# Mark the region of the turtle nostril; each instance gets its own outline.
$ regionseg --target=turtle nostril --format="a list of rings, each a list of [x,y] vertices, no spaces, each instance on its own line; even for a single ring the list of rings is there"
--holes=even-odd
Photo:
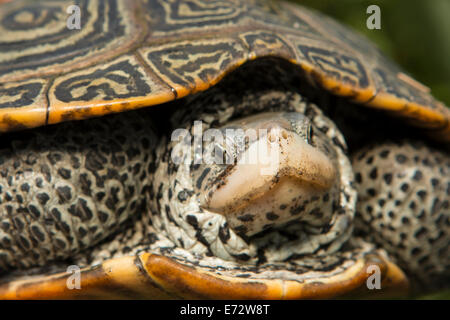
[[[268,137],[270,142],[272,143],[276,142],[277,138],[277,136],[273,129],[269,132],[269,133]]]
[[[281,129],[277,126],[278,127],[274,127],[270,128],[268,135],[268,139],[270,143],[274,143],[279,141],[282,140],[287,140],[288,138],[288,132],[284,129],[281,128]]]

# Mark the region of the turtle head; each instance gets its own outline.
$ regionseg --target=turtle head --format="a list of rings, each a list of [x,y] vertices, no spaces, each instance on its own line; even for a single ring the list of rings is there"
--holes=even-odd
[[[328,224],[332,218],[333,207],[339,200],[339,170],[336,153],[331,145],[328,137],[315,127],[311,121],[303,114],[294,112],[268,112],[251,116],[228,123],[214,133],[214,139],[207,138],[207,142],[204,146],[204,161],[197,170],[192,171],[196,194],[202,208],[225,216],[230,227],[239,235],[252,236],[262,231],[283,225],[291,221],[301,220],[316,227]]]
[[[230,97],[211,95],[194,97],[186,102],[190,106],[188,114],[178,113],[173,123],[181,124],[184,132],[182,140],[173,137],[161,159],[172,159],[162,163],[156,173],[155,198],[155,210],[162,214],[156,225],[177,245],[187,249],[192,253],[204,255],[209,254],[225,261],[236,261],[251,265],[266,261],[283,263],[299,255],[336,252],[349,238],[352,232],[356,190],[352,187],[353,175],[350,163],[342,147],[346,143],[335,124],[329,119],[313,104],[305,104],[300,95],[269,90],[256,96],[249,96],[247,102],[226,101]]]

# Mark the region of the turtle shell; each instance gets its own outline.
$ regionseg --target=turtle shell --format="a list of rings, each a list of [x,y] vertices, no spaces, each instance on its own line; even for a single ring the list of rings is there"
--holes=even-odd
[[[274,57],[286,60],[301,69],[308,80],[318,87],[367,107],[387,110],[396,116],[401,117],[441,140],[450,141],[450,111],[431,96],[428,89],[403,72],[363,38],[327,17],[303,7],[282,2],[227,0],[210,2],[205,0],[171,1],[156,0],[140,1],[113,0],[103,1],[80,1],[81,29],[69,29],[67,9],[73,1],[30,2],[17,0],[0,6],[0,132],[5,132],[88,118],[161,104],[207,89],[217,83],[226,75],[246,62],[263,57]],[[368,265],[377,265],[382,272],[383,288],[407,288],[407,279],[399,268],[375,252],[358,256],[353,264],[338,270],[333,270],[321,281],[305,275],[304,281],[237,277],[177,261],[176,256],[166,256],[157,250],[132,256],[113,259],[81,270],[81,290],[70,290],[67,284],[71,279],[70,274],[62,273],[20,279],[0,284],[0,298],[142,297],[165,298],[173,297],[192,298],[295,298],[328,297],[351,292],[365,284]]]
[[[0,14],[0,128],[2,132],[35,127],[72,120],[76,120],[160,104],[206,89],[215,84],[227,74],[249,60],[270,56],[285,59],[299,66],[311,82],[324,89],[365,106],[388,110],[418,126],[430,129],[433,135],[443,140],[450,141],[450,111],[430,95],[428,88],[414,80],[385,58],[365,39],[325,16],[297,5],[257,1],[164,1],[157,0],[141,1],[112,0],[108,1],[79,1],[81,29],[72,29],[68,27],[70,1],[29,3],[21,0],[3,4]]]

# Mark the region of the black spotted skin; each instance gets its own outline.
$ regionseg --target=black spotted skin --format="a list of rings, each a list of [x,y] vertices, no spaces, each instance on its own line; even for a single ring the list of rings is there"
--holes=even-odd
[[[138,115],[133,112],[104,119],[94,119],[79,123],[71,123],[18,134],[12,134],[1,144],[0,153],[0,273],[16,268],[22,269],[47,265],[53,261],[66,259],[83,250],[91,247],[123,227],[126,222],[141,215],[146,206],[144,194],[149,189],[152,172],[148,172],[149,164],[154,161],[153,150],[156,140],[149,118],[144,114]]]
[[[366,236],[369,241],[378,243],[393,254],[401,266],[424,285],[446,286],[444,279],[449,279],[450,257],[450,157],[445,153],[439,151],[422,143],[404,140],[396,143],[383,143],[371,148],[365,148],[354,155],[352,161],[358,193],[357,213],[358,229]]]

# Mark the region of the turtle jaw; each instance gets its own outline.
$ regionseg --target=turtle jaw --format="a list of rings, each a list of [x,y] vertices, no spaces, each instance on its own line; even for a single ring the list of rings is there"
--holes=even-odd
[[[208,188],[198,190],[200,206],[208,211],[224,215],[229,225],[238,233],[245,236],[252,236],[264,230],[281,225],[293,220],[298,220],[308,213],[308,204],[314,199],[318,199],[315,209],[317,213],[315,225],[322,225],[329,222],[332,210],[326,203],[321,203],[323,199],[329,199],[331,190],[339,183],[339,172],[334,161],[320,149],[310,144],[310,121],[301,114],[293,113],[265,113],[260,115],[244,118],[227,126],[238,127],[246,132],[248,138],[250,129],[260,133],[257,137],[250,140],[244,150],[236,155],[234,163],[229,165],[222,170],[210,170],[211,174],[216,174],[214,181]],[[328,211],[329,215],[322,212]],[[225,148],[230,149],[228,144]]]

